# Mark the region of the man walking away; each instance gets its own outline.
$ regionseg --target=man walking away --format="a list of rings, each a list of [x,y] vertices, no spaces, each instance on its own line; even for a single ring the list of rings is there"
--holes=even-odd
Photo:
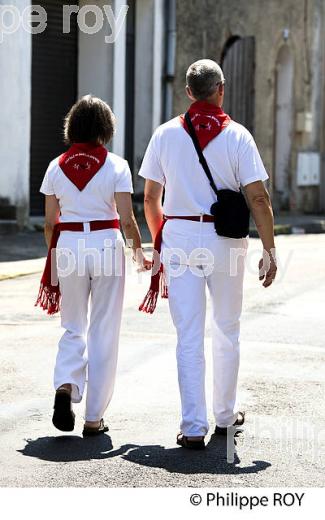
[[[276,275],[276,267],[272,209],[269,194],[262,183],[269,179],[253,138],[245,127],[232,120],[222,109],[225,87],[224,75],[218,64],[210,60],[200,60],[190,65],[186,77],[186,93],[192,102],[187,117],[179,116],[158,127],[149,143],[139,174],[146,179],[145,190],[145,214],[155,247],[159,251],[161,246],[164,274],[167,279],[170,311],[177,333],[177,362],[182,411],[181,430],[176,442],[185,448],[201,449],[205,447],[204,438],[208,431],[205,391],[205,369],[204,340],[206,309],[206,286],[210,294],[212,306],[212,340],[214,379],[213,392],[213,410],[216,423],[215,433],[226,434],[228,426],[244,424],[244,412],[238,412],[236,405],[236,393],[239,362],[239,335],[242,304],[244,265],[248,242],[248,236],[238,238],[218,235],[215,228],[219,223],[211,213],[211,207],[219,198],[214,191],[227,190],[240,196],[240,187],[243,189],[263,245],[263,255],[259,265],[260,277],[264,287],[270,287]],[[161,270],[152,277],[151,288],[140,309],[150,313],[155,309]],[[208,166],[212,182],[207,177],[191,137],[188,117]],[[203,262],[202,257],[194,258],[198,248],[205,253],[208,262]],[[162,208],[163,189],[165,193],[164,204]],[[240,222],[232,222],[235,227]]]

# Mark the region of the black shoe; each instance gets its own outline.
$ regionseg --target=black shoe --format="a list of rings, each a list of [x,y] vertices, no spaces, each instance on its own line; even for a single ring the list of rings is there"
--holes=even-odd
[[[202,440],[198,441],[189,440],[189,438],[181,433],[180,432],[177,436],[177,444],[185,448],[197,450],[201,450],[205,449],[206,445],[205,447],[204,437],[202,437]]]
[[[237,428],[237,426],[241,426],[244,424],[245,420],[245,412],[238,412],[238,416],[236,421],[234,422],[232,426],[235,427],[236,427],[236,431],[235,436],[239,433],[241,433],[243,430]],[[219,435],[223,435],[226,436],[229,427],[222,427],[216,426],[215,429],[215,434]]]
[[[58,430],[66,432],[70,432],[74,430],[75,422],[75,415],[72,409],[71,400],[71,396],[69,392],[64,390],[58,390],[55,395],[54,410],[52,421],[53,424]]]
[[[100,424],[98,428],[88,427],[84,427],[83,431],[82,433],[84,437],[88,437],[100,435],[105,433],[109,431],[109,427],[104,424],[104,420],[102,418],[100,421]]]

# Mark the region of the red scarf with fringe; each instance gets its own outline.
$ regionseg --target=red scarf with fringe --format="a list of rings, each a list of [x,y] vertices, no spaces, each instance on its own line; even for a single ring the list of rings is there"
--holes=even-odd
[[[231,120],[230,116],[224,113],[221,107],[202,101],[196,101],[190,107],[188,111],[199,141],[202,150],[206,147],[209,142],[220,134],[223,129],[227,127]],[[151,283],[149,290],[139,308],[140,311],[152,314],[156,307],[159,291],[162,298],[168,298],[168,289],[165,282],[163,270],[163,266],[160,260],[163,228],[166,222],[165,218],[161,223],[154,242],[154,261],[152,269]],[[181,123],[185,131],[189,133],[184,113],[180,118]]]
[[[163,219],[154,241],[153,263],[152,270],[150,287],[142,303],[139,307],[139,310],[148,313],[152,314],[155,310],[159,293],[161,292],[161,298],[168,298],[168,289],[164,279],[163,266],[161,262],[160,257],[162,241],[162,236],[163,228],[167,220]]]
[[[50,315],[57,313],[60,309],[61,294],[58,279],[56,264],[56,250],[57,244],[60,234],[60,225],[58,222],[54,227],[43,274],[41,280],[39,292],[35,306],[39,306]]]
[[[108,152],[104,146],[91,143],[74,143],[66,153],[62,154],[59,160],[59,166],[68,179],[81,191],[83,190],[104,164],[106,160]]]

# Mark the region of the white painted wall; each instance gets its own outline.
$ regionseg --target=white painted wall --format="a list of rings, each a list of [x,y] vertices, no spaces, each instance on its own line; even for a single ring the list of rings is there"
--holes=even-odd
[[[121,31],[113,45],[114,53],[114,64],[113,109],[117,119],[117,124],[116,133],[113,140],[113,152],[121,156],[124,156],[125,142],[125,97],[126,55],[126,31],[127,23],[125,18]],[[116,19],[122,7],[126,5],[125,0],[115,0],[114,5],[114,10],[115,17]]]
[[[125,20],[115,43],[105,43],[105,36],[111,35],[111,29],[105,15],[103,28],[97,33],[90,35],[79,30],[79,67],[78,78],[79,86],[78,93],[80,97],[86,94],[91,93],[101,98],[105,101],[110,104],[117,118],[117,130],[111,146],[114,152],[123,156],[124,152],[124,131],[125,109],[125,74],[126,22]],[[98,0],[95,5],[101,8],[105,5],[112,5],[115,18],[117,18],[120,8],[127,3],[123,0],[116,0],[113,2],[107,2],[107,0]],[[80,0],[79,5],[80,8],[89,4],[89,0]],[[91,24],[91,18],[89,18],[89,24]]]
[[[10,203],[17,206],[18,221],[20,225],[27,223],[29,211],[29,187],[30,165],[30,131],[31,117],[30,113],[31,103],[31,35],[20,28],[18,31],[10,35],[4,36],[4,40],[0,45],[0,98],[1,102],[0,117],[0,198],[8,198]],[[13,4],[21,10],[30,5],[30,0],[16,0]],[[0,4],[8,4],[8,2],[0,0]]]
[[[141,164],[148,143],[155,128],[161,124],[162,106],[163,71],[165,56],[164,44],[165,40],[164,27],[164,4],[163,0],[139,0],[136,5],[136,41],[135,64],[135,141],[134,145],[135,155],[135,174]],[[134,179],[135,192],[141,192],[143,189],[143,180],[136,175]]]
[[[155,0],[154,5],[154,33],[153,56],[153,99],[152,128],[153,130],[161,124],[163,96],[163,72],[165,56],[165,46],[164,23],[164,0]]]
[[[136,171],[140,166],[144,153],[152,133],[153,115],[153,66],[154,60],[153,56],[154,46],[154,0],[139,0],[136,5],[136,38],[135,61],[135,138],[134,146],[135,154],[135,165]],[[142,180],[135,177],[135,191],[138,191],[136,183]]]
[[[104,28],[97,33],[92,35],[79,31],[78,90],[79,97],[90,93],[101,98],[110,104],[113,104],[113,44],[105,43],[105,37],[112,32],[105,16]],[[100,0],[95,3],[99,8],[107,4],[107,0]],[[89,4],[89,0],[80,0],[79,4],[80,8]]]
[[[134,144],[136,168],[140,166],[145,151],[153,130],[161,123],[162,101],[162,78],[164,62],[164,0],[138,0],[136,4],[135,95],[135,140]],[[105,43],[105,36],[111,32],[106,20],[102,31],[94,35],[89,35],[79,32],[79,96],[92,93],[106,100],[112,107],[117,119],[117,130],[112,143],[112,150],[123,157],[125,148],[125,89],[126,43],[126,19],[115,43],[111,44]],[[125,0],[115,0],[113,6],[115,18],[125,4]],[[101,0],[95,4],[100,7],[107,4],[107,0]],[[88,0],[80,0],[80,8],[88,4]],[[135,189],[137,192],[137,183],[142,181],[135,178]],[[139,186],[140,192],[143,186]]]
[[[277,62],[277,89],[276,112],[276,146],[275,169],[275,189],[281,193],[283,197],[288,197],[289,193],[290,160],[292,144],[292,127],[293,109],[292,105],[293,71],[293,59],[289,47],[285,45],[280,49]]]

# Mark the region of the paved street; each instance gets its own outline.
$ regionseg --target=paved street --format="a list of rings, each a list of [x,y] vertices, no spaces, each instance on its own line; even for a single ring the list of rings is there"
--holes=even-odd
[[[242,347],[239,392],[241,407],[247,411],[247,423],[244,434],[238,438],[234,463],[227,462],[225,441],[214,436],[211,400],[208,396],[211,427],[207,450],[202,453],[188,452],[176,446],[175,441],[179,420],[179,403],[175,357],[175,337],[166,301],[160,301],[155,315],[149,316],[139,313],[137,307],[148,287],[149,277],[128,276],[127,290],[120,348],[119,368],[114,398],[106,417],[110,427],[110,436],[83,440],[81,436],[83,404],[75,407],[78,418],[74,435],[63,436],[51,425],[51,409],[53,401],[52,372],[60,330],[59,318],[47,316],[33,306],[38,288],[39,274],[0,282],[1,332],[0,367],[0,486],[36,486],[57,487],[72,486],[141,487],[164,486],[218,487],[261,486],[324,486],[325,410],[324,402],[325,320],[325,235],[290,236],[277,237],[280,259],[278,283],[266,291],[258,282],[256,270],[260,246],[257,240],[251,238],[245,287],[245,302],[242,323]],[[211,360],[209,323],[207,320],[207,393],[211,394]]]

